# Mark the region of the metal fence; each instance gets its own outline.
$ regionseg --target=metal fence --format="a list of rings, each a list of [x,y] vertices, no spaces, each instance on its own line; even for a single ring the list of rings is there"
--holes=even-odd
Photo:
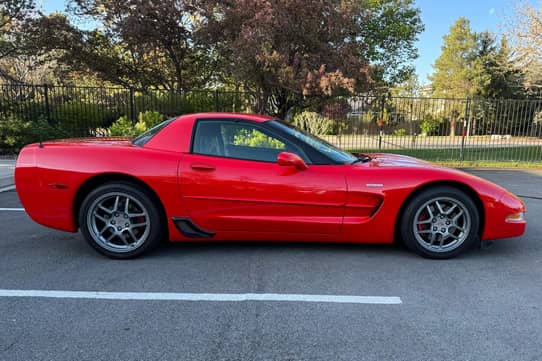
[[[454,161],[535,163],[542,162],[542,99],[456,99],[360,95],[319,99],[306,99],[305,104],[297,108],[296,112],[306,111],[317,113],[314,122],[327,122],[329,127],[313,127],[321,132],[320,136],[344,149],[365,152],[389,152],[400,153],[437,161]],[[103,136],[114,121],[123,116],[135,123],[140,112],[155,111],[167,117],[189,113],[213,111],[242,112],[256,112],[260,109],[273,113],[273,104],[268,98],[266,104],[255,94],[246,92],[211,90],[183,92],[167,92],[155,90],[142,91],[130,88],[0,84],[0,152],[7,150],[17,135],[24,141],[62,137]]]

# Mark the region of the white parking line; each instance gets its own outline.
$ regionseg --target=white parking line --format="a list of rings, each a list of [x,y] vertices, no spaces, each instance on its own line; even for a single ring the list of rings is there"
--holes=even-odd
[[[3,192],[14,190],[15,190],[15,186],[13,185],[10,186],[0,187],[0,193]]]
[[[26,210],[23,208],[0,208],[0,211],[12,211],[19,212],[23,212]]]
[[[111,292],[89,291],[69,291],[47,290],[12,290],[0,289],[0,297],[46,298],[85,299],[114,300],[170,301],[199,301],[222,302],[258,301],[287,302],[307,302],[330,303],[369,304],[394,305],[403,303],[399,297],[359,296],[339,295],[284,294],[268,293],[246,293],[242,294],[214,293],[174,293],[152,292]]]

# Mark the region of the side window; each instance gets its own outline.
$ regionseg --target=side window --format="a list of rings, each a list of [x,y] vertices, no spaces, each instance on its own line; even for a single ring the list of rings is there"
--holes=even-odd
[[[193,141],[193,153],[257,161],[275,162],[279,153],[286,151],[295,152],[305,159],[306,157],[299,152],[297,147],[288,143],[259,128],[243,122],[223,121],[209,120],[211,121],[198,121]]]

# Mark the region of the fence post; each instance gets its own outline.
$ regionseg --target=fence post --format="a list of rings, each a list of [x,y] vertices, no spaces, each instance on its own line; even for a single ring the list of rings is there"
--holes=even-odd
[[[215,89],[215,95],[214,93],[215,103],[215,111],[218,112],[220,111],[219,102],[219,94],[218,89]]]
[[[135,111],[134,91],[134,88],[131,86],[129,89],[129,96],[130,112],[129,116],[133,126],[136,122]]]
[[[380,118],[378,122],[379,128],[379,130],[378,149],[381,150],[382,146],[383,130],[384,125],[385,107],[386,99],[386,95],[383,95],[381,101],[381,107]]]
[[[47,84],[44,84],[44,97],[45,105],[46,119],[49,125],[51,125],[50,102],[49,104],[49,88]]]
[[[467,97],[466,101],[465,116],[463,120],[462,133],[461,132],[462,140],[461,138],[460,158],[461,162],[465,161],[464,160],[465,140],[466,135],[467,123],[470,117],[469,111],[471,110],[469,109],[470,103],[470,98]]]

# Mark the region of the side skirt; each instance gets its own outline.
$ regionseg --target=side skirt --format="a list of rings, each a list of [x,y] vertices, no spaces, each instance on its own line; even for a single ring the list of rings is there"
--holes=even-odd
[[[199,227],[193,223],[191,219],[187,217],[173,217],[172,220],[177,228],[184,236],[192,238],[209,238],[214,237],[215,233],[204,230]]]

